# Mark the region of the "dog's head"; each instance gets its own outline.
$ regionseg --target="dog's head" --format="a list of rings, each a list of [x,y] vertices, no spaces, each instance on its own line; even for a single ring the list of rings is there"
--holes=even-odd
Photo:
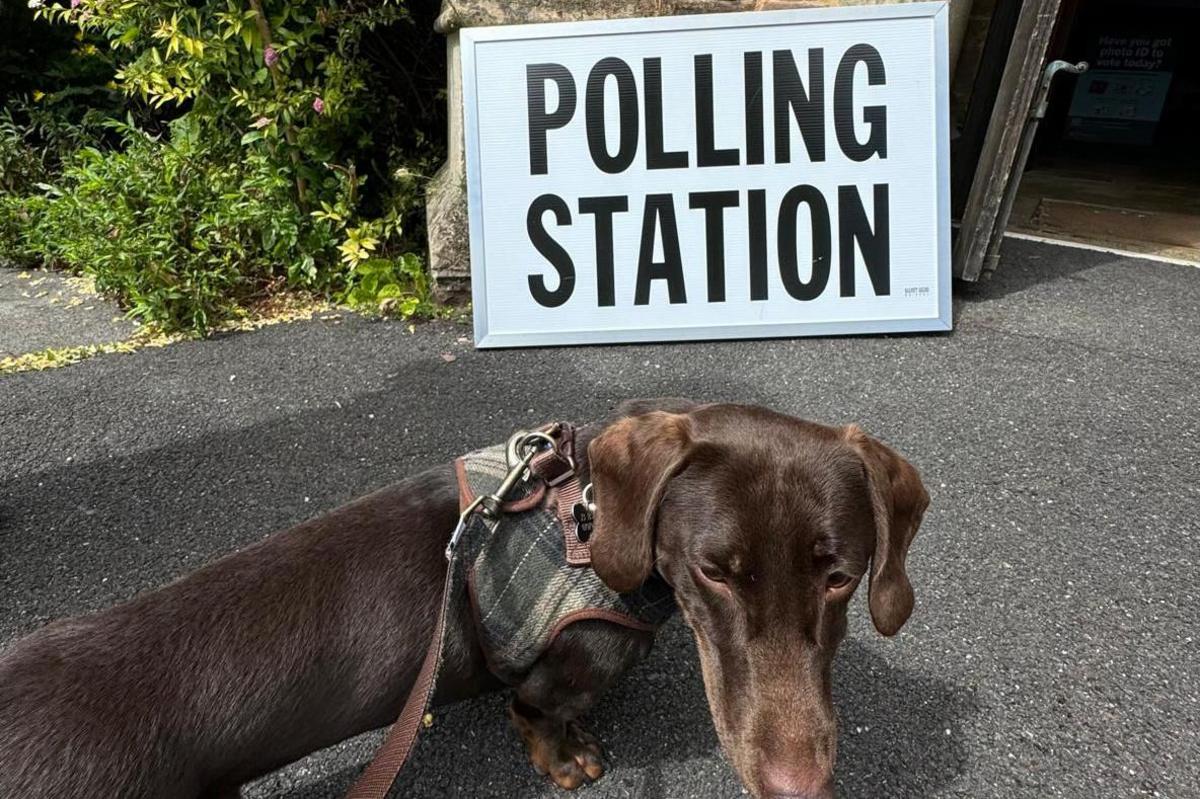
[[[905,557],[929,500],[916,469],[892,450],[855,427],[827,427],[755,407],[735,405],[675,405],[669,411],[637,406],[590,441],[588,453],[597,509],[591,548],[595,572],[618,592],[636,588],[656,569],[673,588],[682,616],[694,632],[713,719],[722,744],[744,783],[759,797],[821,799],[831,798],[837,734],[830,684],[831,662],[845,632],[847,603],[865,576],[869,584],[869,608],[875,626],[884,636],[896,633],[909,617],[915,598],[905,571]]]

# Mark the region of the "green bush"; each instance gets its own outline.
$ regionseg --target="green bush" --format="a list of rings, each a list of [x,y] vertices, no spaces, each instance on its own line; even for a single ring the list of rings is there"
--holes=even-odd
[[[315,223],[291,201],[292,176],[260,154],[251,152],[241,162],[214,154],[186,130],[189,116],[174,123],[170,141],[156,141],[133,129],[127,129],[124,148],[106,152],[87,146],[71,157],[60,179],[45,194],[22,201],[19,212],[26,215],[25,248],[53,264],[69,265],[95,277],[97,288],[123,298],[134,316],[167,330],[189,329],[203,335],[214,321],[229,316],[238,304],[261,295],[283,281],[296,288],[323,289],[316,260],[332,258],[335,242],[330,224]]]
[[[125,95],[124,121],[97,126],[95,118],[77,115],[58,131],[37,115],[75,95],[37,91],[19,114],[0,115],[0,166],[11,177],[0,182],[0,250],[93,274],[100,289],[117,295],[135,317],[167,330],[206,331],[242,306],[285,288],[319,291],[359,307],[409,315],[431,312],[430,291],[419,256],[422,183],[441,153],[441,47],[401,2],[186,0],[83,0],[48,6],[33,0],[39,18],[78,27],[80,41],[100,36],[113,51],[116,84]],[[389,43],[413,44],[402,56]],[[79,50],[70,57],[95,57]]]
[[[74,121],[67,120],[65,109],[49,110],[45,107],[25,105],[18,102],[0,110],[0,194],[16,194],[29,192],[58,172],[67,158],[81,147],[99,145],[102,141],[108,117],[105,113],[91,109],[84,109]]]
[[[8,108],[0,110],[0,192],[7,194],[30,189],[46,177],[46,171],[42,156],[37,147],[28,141],[26,128],[17,122]]]

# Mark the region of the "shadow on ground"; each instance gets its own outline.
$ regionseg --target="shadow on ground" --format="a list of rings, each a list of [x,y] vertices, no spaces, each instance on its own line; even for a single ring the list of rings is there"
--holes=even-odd
[[[956,304],[992,300],[1019,293],[1036,286],[1064,281],[1076,281],[1087,280],[1081,274],[1115,257],[1105,258],[1104,254],[1079,248],[1057,248],[1067,252],[1068,257],[1062,257],[1062,252],[1054,252],[1054,257],[1048,255],[1044,245],[1018,239],[1006,238],[1002,245],[1003,259],[998,269],[989,277],[975,283],[958,280],[954,281],[954,293]]]
[[[425,448],[406,446],[400,425],[384,426],[370,448],[344,434],[345,422],[369,411],[402,419],[414,386],[452,391],[447,370],[417,365],[384,391],[363,396],[350,406],[304,413],[252,427],[184,440],[179,445],[128,456],[23,475],[0,485],[6,500],[0,532],[0,573],[5,574],[7,594],[24,602],[14,632],[25,632],[56,616],[107,605],[159,584],[301,518],[309,508],[316,512],[486,441],[533,418],[554,418],[554,409],[530,409],[521,360],[514,358],[514,380],[496,388],[488,406],[518,410],[437,433]],[[944,733],[970,705],[945,684],[893,668],[864,645],[850,639],[839,660],[837,698],[844,725],[839,773],[844,796],[868,796],[879,785],[889,785],[888,797],[919,797],[955,776],[944,764],[962,762],[963,755],[911,758],[914,739],[928,752],[956,746]],[[579,792],[579,797],[674,797],[673,784],[697,762],[720,760],[690,633],[677,620],[663,631],[654,652],[595,711],[589,724],[605,744],[612,770],[602,781]],[[503,697],[495,694],[445,710],[424,740],[393,796],[553,797],[559,793],[534,773],[507,721]],[[355,766],[368,759],[379,736],[362,737],[307,759],[279,782],[268,776],[251,789],[250,796],[340,797],[358,774]],[[57,570],[64,557],[71,557],[76,590],[56,593],[70,604],[57,604],[26,579]],[[599,417],[618,400],[598,396],[570,415],[574,418]],[[727,766],[709,796],[740,796],[741,786]],[[669,393],[687,394],[677,381]],[[299,492],[312,501],[298,504]]]
[[[967,750],[959,731],[978,710],[976,698],[964,689],[925,674],[892,665],[854,638],[842,646],[834,676],[834,693],[841,723],[838,768],[839,795],[851,798],[887,796],[891,799],[920,799],[937,794],[966,768]]]
[[[835,696],[841,723],[837,795],[852,798],[886,796],[890,799],[924,799],[957,778],[967,759],[961,737],[953,734],[975,711],[973,697],[938,680],[892,666],[853,638],[844,644],[835,673]],[[673,789],[673,774],[688,767],[689,761],[717,759],[719,750],[688,632],[676,622],[666,630],[654,656],[632,673],[592,714],[589,727],[602,739],[612,771],[597,783],[573,794],[580,797],[638,797],[642,799],[671,799],[682,795]],[[568,796],[534,773],[504,715],[503,697],[494,695],[458,705],[441,714],[435,728],[423,736],[413,760],[397,782],[392,796],[456,797]],[[271,792],[269,777],[254,795],[300,799],[338,799],[351,786],[359,768],[344,768],[289,791]],[[727,766],[720,784],[708,786],[710,797],[741,796],[742,788]]]

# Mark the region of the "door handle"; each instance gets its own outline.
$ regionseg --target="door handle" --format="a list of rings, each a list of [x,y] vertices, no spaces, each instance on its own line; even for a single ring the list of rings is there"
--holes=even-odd
[[[1064,60],[1054,60],[1047,64],[1043,71],[1031,118],[1039,120],[1044,118],[1048,107],[1050,87],[1056,74],[1063,71],[1077,75],[1087,72],[1089,65],[1085,60],[1074,64]]]

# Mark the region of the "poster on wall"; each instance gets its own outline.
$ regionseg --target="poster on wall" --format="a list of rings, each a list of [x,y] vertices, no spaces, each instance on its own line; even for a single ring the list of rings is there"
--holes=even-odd
[[[479,347],[493,347],[948,330],[951,326],[946,6],[945,2],[471,28],[460,31],[475,339]]]
[[[1078,141],[1149,146],[1153,143],[1172,81],[1175,50],[1175,39],[1167,30],[1136,34],[1106,32],[1095,37],[1090,47],[1089,63],[1091,67],[1077,82],[1069,110],[1067,138]]]

